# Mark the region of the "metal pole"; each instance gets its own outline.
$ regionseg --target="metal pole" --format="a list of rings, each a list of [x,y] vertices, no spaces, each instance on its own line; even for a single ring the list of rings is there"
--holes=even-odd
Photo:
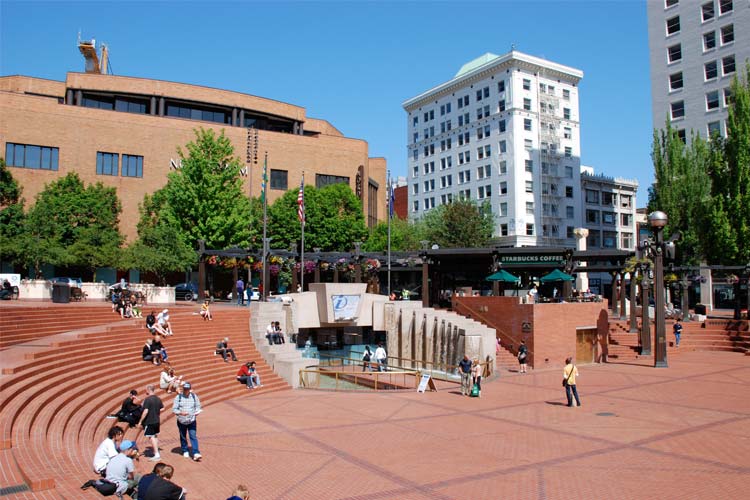
[[[640,336],[641,356],[651,356],[651,350],[650,320],[649,315],[649,286],[648,267],[644,265],[640,268],[642,273],[641,290],[642,320]]]
[[[393,207],[391,206],[393,202],[393,196],[390,175],[388,171],[387,180],[388,212],[387,241],[387,292],[390,297],[391,290],[391,223]]]
[[[663,232],[663,228],[659,227],[654,227],[655,241],[654,255],[655,267],[654,285],[655,305],[655,348],[654,367],[667,367],[667,353],[665,323],[665,310],[663,256],[664,251]]]
[[[300,192],[302,195],[302,204],[299,208],[300,212],[301,232],[300,265],[300,291],[304,293],[304,276],[305,272],[304,261],[305,235],[306,216],[305,212],[304,201],[304,171],[302,174],[302,179],[300,188]]]
[[[629,333],[637,333],[638,331],[637,325],[636,304],[636,291],[637,283],[635,274],[635,270],[630,271],[630,292],[629,329]]]

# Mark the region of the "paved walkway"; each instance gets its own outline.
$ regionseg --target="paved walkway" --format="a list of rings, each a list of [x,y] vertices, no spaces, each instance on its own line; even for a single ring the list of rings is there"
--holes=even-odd
[[[750,358],[736,353],[684,353],[664,370],[636,364],[611,364],[580,367],[579,386],[583,407],[566,408],[559,370],[506,376],[485,385],[481,400],[461,397],[457,388],[433,393],[342,393],[301,390],[228,401],[209,407],[199,418],[199,435],[204,462],[197,464],[181,458],[173,422],[162,428],[162,458],[176,467],[175,482],[188,488],[190,500],[225,499],[238,482],[250,486],[253,499],[542,499],[673,498],[678,499],[743,498],[750,476]],[[141,459],[139,469],[151,467],[151,463]]]

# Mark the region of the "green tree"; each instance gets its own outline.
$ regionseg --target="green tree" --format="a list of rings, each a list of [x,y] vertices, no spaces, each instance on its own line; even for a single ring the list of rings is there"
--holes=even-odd
[[[305,186],[305,211],[306,215],[305,238],[305,247],[309,249],[318,247],[325,251],[344,251],[351,250],[354,241],[363,241],[367,236],[367,230],[365,225],[361,202],[347,184],[334,184],[319,189],[309,186]],[[301,229],[297,213],[297,206],[298,189],[291,189],[278,199],[268,208],[269,222],[269,234],[272,239],[272,247],[288,248],[297,244],[301,237]]]
[[[394,217],[391,224],[391,247],[392,251],[397,251],[416,250],[420,249],[420,240],[424,240],[424,224],[420,221],[412,222]],[[363,250],[372,252],[383,251],[387,250],[388,221],[378,223],[371,231],[368,238],[363,245]]]
[[[166,218],[160,216],[165,204],[165,199],[162,191],[158,191],[151,196],[146,195],[139,209],[141,215],[138,225],[138,238],[127,249],[124,259],[127,267],[134,267],[146,272],[155,273],[160,285],[164,285],[169,272],[190,269],[197,262],[197,255],[186,240],[186,235],[177,227],[166,222]]]
[[[452,203],[440,206],[426,213],[419,222],[424,225],[424,236],[431,244],[436,243],[441,247],[469,248],[486,246],[491,239],[494,226],[494,218],[488,205],[484,204],[480,206],[471,200],[457,200]]]
[[[197,248],[197,240],[204,239],[207,248],[221,249],[237,246],[245,248],[249,245],[252,235],[250,228],[255,221],[251,220],[250,199],[243,191],[240,170],[242,166],[239,159],[234,156],[234,150],[230,140],[222,132],[218,135],[211,129],[200,129],[195,131],[195,140],[188,143],[184,150],[180,147],[177,152],[181,160],[181,168],[169,174],[167,183],[162,189],[164,204],[158,215],[164,223],[177,229],[192,248]]]
[[[35,203],[26,217],[24,233],[20,245],[26,259],[38,272],[41,264],[82,266],[91,270],[103,266],[114,266],[118,265],[120,248],[123,238],[118,229],[121,205],[114,188],[104,186],[100,183],[85,186],[76,173],[71,173],[49,184],[38,195]]]
[[[0,158],[0,261],[8,261],[16,263],[21,261],[22,252],[20,246],[24,228],[25,215],[24,210],[24,201],[21,197],[21,189],[6,165],[4,159]]]

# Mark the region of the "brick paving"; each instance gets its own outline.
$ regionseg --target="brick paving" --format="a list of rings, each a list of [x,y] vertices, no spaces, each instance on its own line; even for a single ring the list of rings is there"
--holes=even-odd
[[[237,483],[249,485],[254,499],[521,499],[677,498],[681,499],[742,498],[750,475],[750,357],[735,353],[713,352],[687,352],[669,360],[669,369],[654,369],[644,362],[581,366],[578,384],[583,407],[566,408],[559,370],[507,375],[485,383],[481,399],[461,397],[457,387],[419,395],[415,392],[352,393],[298,390],[230,400],[209,406],[199,418],[198,430],[204,462],[197,464],[180,457],[174,424],[169,421],[161,431],[162,459],[176,466],[175,482],[188,488],[190,500],[227,498]],[[142,459],[137,467],[144,471],[152,464]]]

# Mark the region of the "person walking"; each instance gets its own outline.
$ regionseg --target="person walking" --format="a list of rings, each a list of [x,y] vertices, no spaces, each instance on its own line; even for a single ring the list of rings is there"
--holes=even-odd
[[[677,318],[673,326],[673,331],[675,338],[675,347],[679,347],[683,326],[679,318]]]
[[[146,390],[147,396],[143,403],[143,410],[141,424],[144,429],[144,437],[150,439],[153,450],[153,456],[148,460],[153,461],[158,461],[161,459],[158,445],[158,435],[160,431],[160,414],[164,407],[162,400],[155,394],[155,385],[147,385]]]
[[[372,360],[373,355],[372,351],[371,351],[369,346],[365,346],[365,350],[362,357],[363,362],[362,369],[363,373],[367,369],[369,369],[369,371],[372,371],[371,358]]]
[[[375,360],[378,365],[378,371],[382,372],[387,370],[387,355],[386,351],[383,347],[382,344],[378,344],[375,353]]]
[[[216,344],[216,354],[220,354],[225,362],[228,362],[227,355],[231,355],[233,361],[237,362],[237,358],[233,349],[228,346],[229,337],[225,337]]]
[[[173,412],[177,417],[177,424],[182,454],[186,458],[190,458],[190,454],[188,448],[188,438],[189,436],[193,454],[193,460],[197,462],[202,459],[199,449],[199,445],[197,437],[197,425],[196,418],[202,411],[200,400],[192,390],[190,382],[183,382],[183,392],[178,394],[173,403]]]
[[[522,340],[518,351],[519,373],[527,373],[527,368],[528,348],[525,344],[525,341]]]
[[[471,391],[471,384],[472,362],[468,355],[464,355],[463,359],[459,363],[459,373],[461,377],[461,394],[464,395],[469,396]]]
[[[576,385],[576,378],[578,375],[577,367],[572,362],[572,357],[568,357],[565,361],[564,374],[563,372],[564,377],[562,383],[566,390],[567,402],[567,407],[573,407],[571,395],[571,390],[576,402],[577,406],[581,407],[581,405]]]
[[[482,368],[479,362],[478,358],[474,360],[472,368],[472,373],[471,371],[473,384],[477,387],[478,391],[478,397],[481,397],[481,388]]]
[[[243,305],[244,307],[244,290],[245,286],[243,281],[242,278],[238,278],[237,282],[236,283],[236,289],[238,296],[237,301],[237,305]]]

